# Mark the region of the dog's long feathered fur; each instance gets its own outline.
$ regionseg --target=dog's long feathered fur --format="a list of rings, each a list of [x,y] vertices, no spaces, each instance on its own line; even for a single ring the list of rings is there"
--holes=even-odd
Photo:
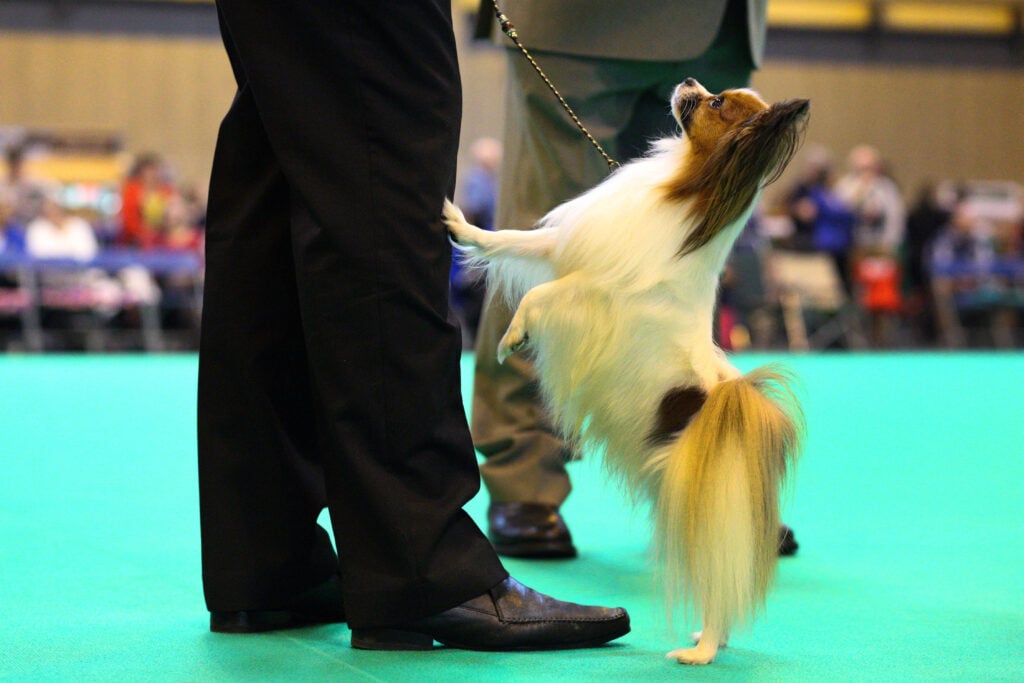
[[[553,420],[576,446],[604,450],[607,467],[622,479],[633,494],[654,502],[657,545],[666,570],[671,606],[682,595],[703,618],[704,632],[696,647],[669,653],[684,663],[711,662],[730,628],[755,613],[764,600],[777,560],[779,490],[799,448],[803,416],[789,389],[789,375],[774,368],[761,368],[743,377],[728,361],[712,340],[712,322],[718,278],[732,245],[748,218],[763,184],[780,174],[794,152],[809,108],[806,99],[767,105],[751,90],[732,90],[714,96],[690,78],[674,92],[672,106],[684,134],[656,142],[647,156],[625,165],[592,190],[551,210],[531,231],[502,230],[492,233],[470,226],[456,207],[446,203],[444,214],[455,243],[472,260],[488,269],[489,282],[518,307],[498,350],[501,359],[529,342]]]

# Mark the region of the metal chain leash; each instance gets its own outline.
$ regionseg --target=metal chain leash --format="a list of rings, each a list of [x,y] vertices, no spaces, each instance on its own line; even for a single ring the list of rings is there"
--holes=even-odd
[[[495,14],[502,31],[515,45],[529,62],[561,104],[566,112],[581,132],[585,136],[601,155],[609,167],[610,171],[620,166],[619,162],[610,157],[603,148],[587,129],[541,68],[534,58],[520,41],[515,27],[499,6],[497,0],[492,0]]]

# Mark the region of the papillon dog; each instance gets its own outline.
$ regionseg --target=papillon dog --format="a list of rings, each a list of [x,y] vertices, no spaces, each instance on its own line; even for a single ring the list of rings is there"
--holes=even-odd
[[[557,426],[576,447],[603,452],[606,465],[638,500],[650,500],[655,522],[655,545],[664,570],[669,609],[684,601],[704,624],[694,647],[672,651],[667,655],[689,665],[711,663],[732,628],[753,616],[763,604],[778,560],[780,489],[798,454],[804,419],[785,371],[769,366],[742,375],[715,344],[712,331],[718,281],[730,249],[747,222],[762,188],[779,176],[797,149],[810,110],[808,100],[790,100],[770,105],[751,89],[733,89],[714,95],[690,77],[674,89],[671,105],[682,134],[655,142],[647,155],[622,166],[596,187],[550,211],[532,230],[482,230],[468,223],[459,209],[447,201],[442,211],[454,243],[468,261],[486,268],[491,289],[503,292],[516,311],[497,349],[500,361],[528,344],[533,354],[543,394]]]

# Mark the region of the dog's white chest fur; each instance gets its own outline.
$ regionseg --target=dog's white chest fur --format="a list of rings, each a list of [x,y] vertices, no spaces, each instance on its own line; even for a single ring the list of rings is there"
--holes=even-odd
[[[498,350],[502,359],[529,340],[544,391],[556,419],[570,438],[583,438],[584,424],[589,424],[586,439],[625,457],[643,450],[663,395],[675,387],[695,386],[707,391],[718,382],[739,375],[713,343],[712,322],[719,273],[747,214],[699,250],[680,256],[680,246],[693,226],[690,203],[666,201],[664,188],[689,144],[685,138],[662,140],[652,155],[624,166],[592,190],[553,209],[530,231],[503,230],[491,233],[470,226],[453,205],[446,208],[448,225],[458,245],[489,265],[489,275],[518,310]],[[530,330],[544,330],[543,334],[530,335]]]
[[[698,384],[707,389],[720,378],[734,376],[734,371],[726,367],[712,340],[712,321],[719,276],[730,248],[746,220],[750,211],[702,249],[680,257],[679,250],[693,223],[690,202],[666,202],[663,188],[689,143],[683,138],[662,141],[654,155],[626,166],[588,192],[552,210],[537,226],[554,232],[550,281],[574,275],[577,285],[563,292],[573,300],[560,303],[577,306],[577,344],[554,340],[549,346],[569,346],[573,364],[593,367],[599,359],[623,368],[617,373],[609,367],[607,375],[641,373],[647,381],[659,377],[661,381],[630,382],[650,389],[660,385]],[[611,334],[621,337],[605,345],[606,353],[600,354],[587,337],[602,337]],[[526,288],[511,294],[517,300],[541,282],[521,283]],[[648,396],[642,403],[657,402],[658,396]],[[548,346],[542,338],[537,340],[539,346]],[[539,356],[549,351],[537,348]]]

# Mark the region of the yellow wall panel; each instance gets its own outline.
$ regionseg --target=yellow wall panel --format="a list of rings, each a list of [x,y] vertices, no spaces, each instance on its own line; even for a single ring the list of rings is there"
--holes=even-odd
[[[0,33],[0,125],[122,132],[129,151],[155,150],[167,156],[184,181],[206,185],[218,126],[236,88],[222,46],[216,39],[199,39],[18,33]],[[773,60],[755,75],[754,84],[770,99],[804,96],[813,100],[808,142],[825,145],[841,160],[852,146],[864,142],[876,144],[892,163],[896,176],[909,195],[927,178],[1009,179],[1024,183],[1024,135],[1020,132],[1024,105],[1024,70],[783,61]],[[501,136],[503,118],[504,50],[472,46],[459,38],[465,91],[464,142],[483,135]],[[463,171],[469,164],[464,151],[461,159]]]
[[[768,5],[768,19],[771,26],[794,28],[816,27],[849,30],[867,28],[871,22],[871,3],[866,0],[837,0],[825,2],[821,0],[772,0]]]
[[[63,130],[97,130],[122,132],[129,152],[152,150],[165,154],[184,181],[206,185],[217,129],[234,93],[235,85],[223,48],[219,40],[170,38],[21,33],[0,33],[0,124]]]
[[[882,4],[882,22],[884,27],[892,29],[923,32],[947,32],[1009,34],[1015,29],[1016,17],[1014,9],[1011,5],[1003,3],[929,2],[907,2],[893,1]]]

